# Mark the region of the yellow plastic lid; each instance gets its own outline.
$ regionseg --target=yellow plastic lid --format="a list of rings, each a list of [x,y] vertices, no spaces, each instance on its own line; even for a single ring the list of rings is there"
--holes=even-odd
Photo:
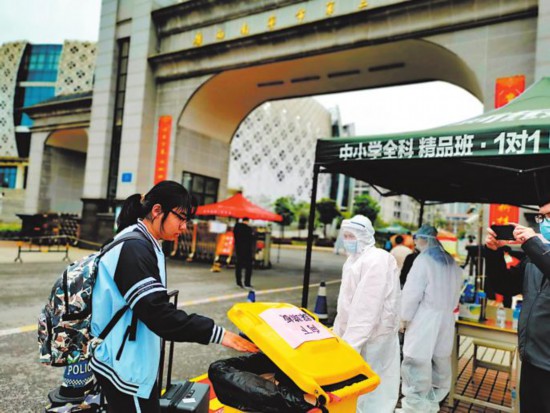
[[[248,337],[287,375],[306,393],[319,397],[324,396],[327,403],[332,402],[329,393],[341,398],[356,396],[370,392],[378,386],[380,379],[360,355],[342,339],[332,333],[328,328],[317,322],[311,314],[290,304],[259,302],[255,303],[237,303],[228,312],[229,319]],[[272,321],[275,314],[290,323],[304,323],[302,339],[319,329],[319,333],[314,335],[330,337],[313,341],[306,341],[295,347],[296,343],[289,342],[289,338],[284,337],[285,333],[275,321],[266,322],[267,315]],[[289,314],[285,317],[285,312]]]

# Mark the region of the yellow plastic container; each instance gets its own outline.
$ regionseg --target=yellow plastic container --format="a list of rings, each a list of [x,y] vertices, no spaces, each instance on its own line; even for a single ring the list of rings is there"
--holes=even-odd
[[[229,319],[246,335],[299,387],[306,393],[315,397],[332,412],[351,413],[356,412],[357,397],[372,391],[380,384],[380,379],[376,374],[357,352],[343,340],[335,335],[323,325],[317,324],[321,328],[330,332],[331,338],[314,341],[307,341],[294,348],[271,326],[260,316],[265,311],[271,309],[284,309],[296,311],[297,307],[284,303],[237,303],[228,312]],[[234,409],[226,408],[225,413],[239,411]]]

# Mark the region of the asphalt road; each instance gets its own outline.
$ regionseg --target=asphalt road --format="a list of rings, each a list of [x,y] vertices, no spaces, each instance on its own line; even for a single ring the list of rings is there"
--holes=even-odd
[[[12,332],[22,327],[35,325],[38,314],[45,303],[54,281],[67,264],[61,262],[49,263],[0,264],[0,412],[42,412],[46,403],[47,393],[60,384],[63,369],[43,366],[37,362],[38,352],[36,331]],[[211,273],[208,264],[168,261],[168,289],[178,289],[180,293],[179,303],[187,312],[203,314],[212,318],[219,324],[230,330],[237,331],[225,314],[235,302],[246,301],[247,293],[235,285],[234,271],[228,268],[218,273]],[[268,270],[254,270],[252,284],[256,287],[256,301],[286,302],[301,305],[303,268],[305,260],[305,251],[282,249],[280,263],[276,262],[277,251],[272,251],[273,267]],[[176,343],[173,379],[184,379],[194,377],[206,372],[210,363],[215,360],[234,356],[238,353],[218,345],[203,346],[198,344]],[[334,318],[341,270],[345,257],[322,251],[313,251],[311,283],[315,284],[322,280],[327,281],[327,298],[329,310],[329,321]],[[314,308],[318,288],[311,287],[308,308]]]

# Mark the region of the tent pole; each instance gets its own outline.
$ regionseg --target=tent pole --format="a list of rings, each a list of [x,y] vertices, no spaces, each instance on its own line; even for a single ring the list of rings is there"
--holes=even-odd
[[[483,220],[484,220],[483,216],[484,208],[483,204],[479,204],[478,219],[478,244],[477,261],[477,267],[476,281],[483,274],[482,265],[483,264],[482,257],[482,248]]]
[[[420,209],[418,221],[418,226],[419,228],[422,226],[423,222],[423,216],[424,212],[425,202],[426,201],[422,200],[420,202]]]
[[[302,308],[307,308],[308,302],[309,286],[311,265],[311,261],[313,241],[313,236],[315,216],[316,203],[318,176],[320,168],[319,165],[315,165],[314,168],[312,180],[312,187],[310,209],[308,223],[308,234],[306,252],[306,257],[303,280],[302,303]]]

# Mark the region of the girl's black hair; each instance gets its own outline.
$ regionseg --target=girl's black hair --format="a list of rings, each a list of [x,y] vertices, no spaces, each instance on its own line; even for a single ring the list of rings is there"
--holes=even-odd
[[[193,196],[180,184],[174,181],[162,181],[157,184],[142,198],[140,194],[134,194],[127,198],[124,202],[120,213],[117,219],[117,233],[131,225],[135,224],[139,218],[145,218],[151,211],[155,204],[160,204],[164,213],[162,221],[163,225],[168,216],[167,212],[174,209],[178,209],[182,210],[188,220],[192,219],[197,209],[197,203]]]

